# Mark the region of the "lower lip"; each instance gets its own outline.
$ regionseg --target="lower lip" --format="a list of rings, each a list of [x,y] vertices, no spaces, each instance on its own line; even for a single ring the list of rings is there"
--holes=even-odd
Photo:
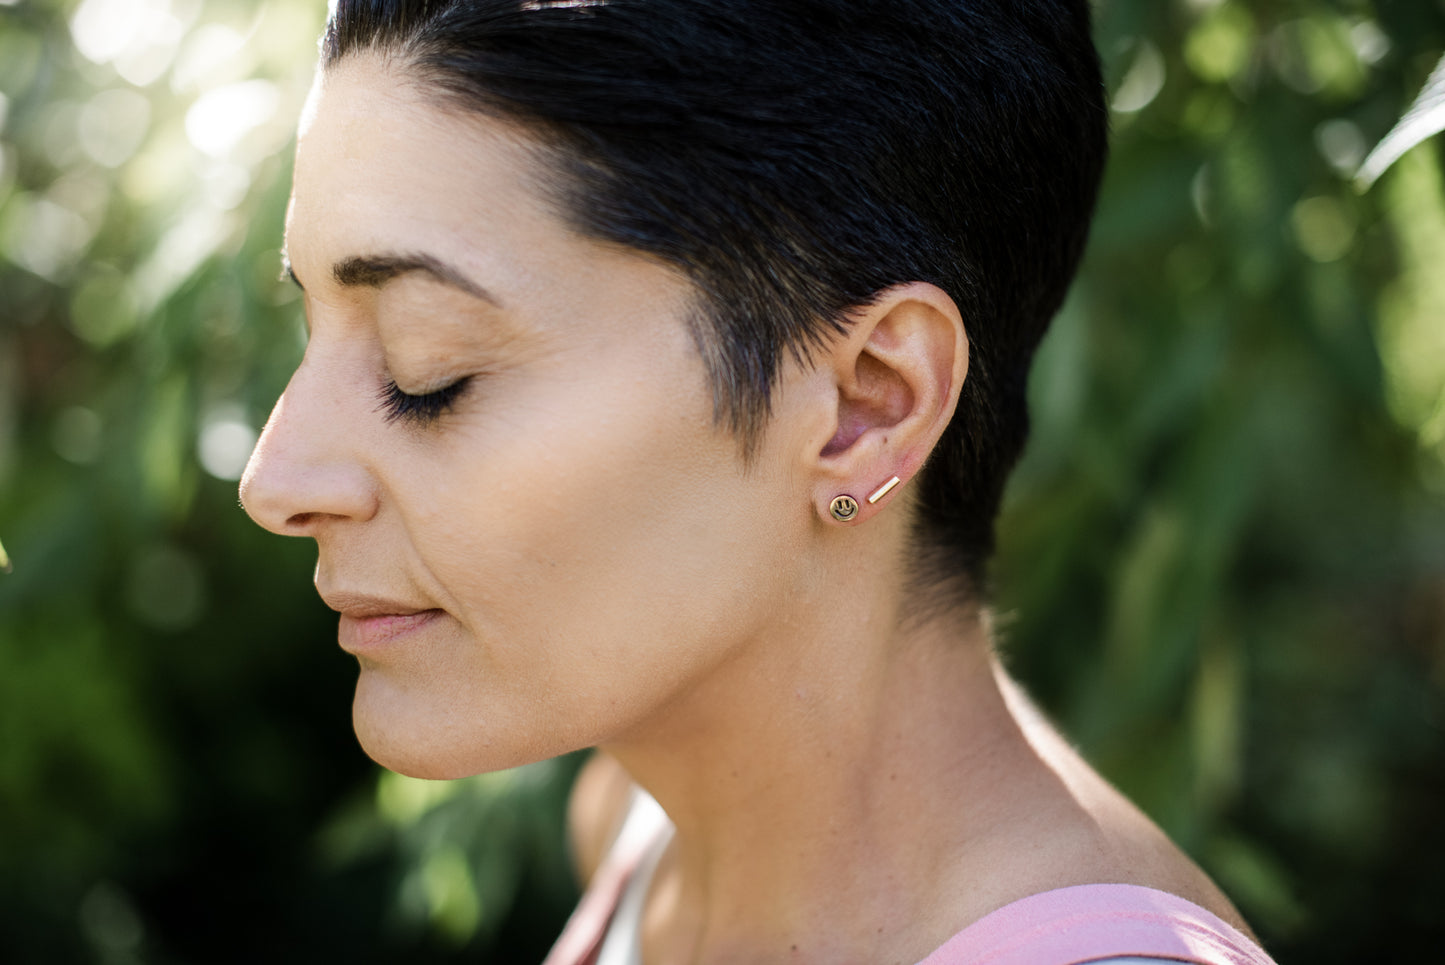
[[[384,646],[398,642],[423,630],[442,616],[444,611],[437,608],[407,615],[382,615],[360,618],[343,614],[340,618],[338,636],[341,648],[354,654],[374,651]]]

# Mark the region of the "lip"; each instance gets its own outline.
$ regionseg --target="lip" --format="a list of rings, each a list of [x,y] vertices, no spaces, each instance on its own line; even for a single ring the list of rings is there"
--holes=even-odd
[[[339,618],[338,641],[343,650],[355,654],[370,652],[420,632],[441,617],[445,612],[437,608],[410,612],[379,613],[372,615],[359,615],[344,611]]]
[[[373,595],[333,590],[320,593],[327,605],[340,613],[338,640],[343,649],[354,654],[372,651],[423,630],[446,612],[442,609],[419,607],[401,601]]]

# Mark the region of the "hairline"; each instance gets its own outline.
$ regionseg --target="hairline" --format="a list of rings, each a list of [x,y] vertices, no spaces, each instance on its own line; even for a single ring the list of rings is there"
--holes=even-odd
[[[448,83],[445,72],[424,62],[415,33],[405,38],[378,38],[333,56],[323,47],[319,68],[324,74],[349,61],[370,56],[379,58],[381,67],[434,108],[461,121],[480,116],[512,129],[518,146],[538,163],[524,174],[525,182],[566,228],[587,241],[640,258],[671,271],[687,284],[688,292],[683,321],[706,372],[711,394],[714,426],[735,436],[744,472],[754,470],[771,421],[776,383],[764,393],[757,385],[728,378],[723,333],[729,325],[725,307],[684,264],[589,230],[582,213],[589,199],[582,181],[567,170],[570,165],[588,162],[559,125],[509,107],[504,100],[481,90],[460,91]],[[846,308],[837,319],[822,320],[820,341],[840,337],[851,324],[850,315],[872,303],[871,299]],[[805,369],[814,366],[813,349],[820,346],[804,341],[787,345],[787,355]]]

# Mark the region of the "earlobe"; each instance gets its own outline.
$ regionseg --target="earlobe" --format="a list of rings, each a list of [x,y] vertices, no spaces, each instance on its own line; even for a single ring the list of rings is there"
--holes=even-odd
[[[841,494],[834,497],[829,506],[829,514],[833,520],[842,523],[849,523],[856,519],[862,508],[856,499],[849,494]],[[867,496],[866,503],[871,506],[879,502],[901,484],[901,478],[895,475]]]
[[[856,519],[861,509],[857,500],[849,494],[840,494],[831,501],[828,514],[837,522],[848,523]],[[866,503],[872,505],[876,504],[902,483],[900,477],[895,475],[867,496]]]
[[[968,345],[961,317],[953,300],[936,286],[919,282],[888,289],[856,318],[847,335],[834,344],[821,366],[834,381],[836,409],[832,436],[817,454],[818,503],[827,521],[850,524],[862,521],[881,511],[918,471],[951,421],[967,369]],[[867,494],[860,503],[853,493]]]

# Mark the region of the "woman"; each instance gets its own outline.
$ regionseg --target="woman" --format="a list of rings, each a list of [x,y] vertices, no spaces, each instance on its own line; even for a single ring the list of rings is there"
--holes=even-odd
[[[455,778],[593,746],[602,748],[574,795],[579,854],[601,867],[551,962],[1070,962],[1139,955],[1207,962],[1266,962],[1228,901],[1149,821],[1088,768],[1031,709],[992,656],[982,578],[1001,489],[1025,437],[1024,385],[1030,357],[1077,264],[1103,163],[1105,115],[1084,2],[869,0],[341,0],[327,30],[319,75],[301,124],[287,237],[290,272],[304,291],[311,340],[241,483],[245,509],[271,531],[318,541],[317,590],[340,615],[339,643],[361,663],[353,719],[365,750],[386,767],[425,778]]]

